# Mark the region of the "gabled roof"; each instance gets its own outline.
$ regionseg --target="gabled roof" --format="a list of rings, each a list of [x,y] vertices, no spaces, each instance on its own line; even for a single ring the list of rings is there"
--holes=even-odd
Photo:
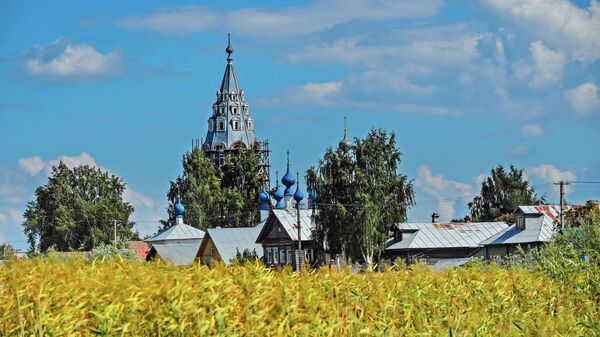
[[[397,229],[403,233],[401,241],[389,240],[386,250],[434,249],[445,248],[476,248],[480,246],[480,242],[500,232],[508,227],[508,224],[501,222],[480,222],[478,223],[402,223],[396,224]]]
[[[185,224],[177,224],[173,226],[149,239],[144,240],[151,243],[159,241],[172,240],[198,239],[202,239],[205,233],[201,230]]]
[[[261,231],[256,241],[257,243],[261,243],[268,234],[273,226],[280,224],[286,231],[292,241],[298,241],[297,209],[272,209],[267,219],[266,224]],[[314,221],[312,220],[313,210],[311,209],[300,209],[301,228],[300,228],[302,241],[308,241],[313,239],[312,232],[315,227]]]
[[[256,244],[256,240],[266,221],[264,221],[253,227],[223,228],[211,228],[207,229],[207,235],[204,239],[202,245],[210,238],[222,259],[225,264],[230,264],[233,258],[235,258],[238,250],[241,254],[246,249],[255,250],[259,258],[263,256],[263,250],[260,244]]]
[[[518,229],[516,225],[512,225],[508,228],[484,241],[480,242],[483,245],[514,244],[518,244],[542,242],[547,242],[551,240],[556,227],[553,218],[546,216],[541,216],[525,226],[525,229]]]
[[[153,243],[152,246],[156,250],[159,257],[166,263],[177,265],[191,265],[194,261],[197,255],[200,246],[201,240],[196,238],[192,240],[187,240],[159,243]]]
[[[526,214],[530,214],[543,215],[549,218],[554,224],[559,225],[560,223],[560,206],[554,205],[535,205],[531,206],[519,206],[518,211]],[[571,206],[564,205],[563,208],[563,212],[565,212],[571,208]]]

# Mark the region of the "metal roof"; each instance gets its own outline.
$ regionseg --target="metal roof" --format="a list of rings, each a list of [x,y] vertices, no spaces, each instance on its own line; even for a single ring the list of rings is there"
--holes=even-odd
[[[480,244],[486,245],[509,244],[518,244],[540,242],[547,242],[551,240],[556,227],[552,218],[544,215],[538,218],[533,222],[525,227],[525,229],[518,229],[516,225],[512,225],[508,228],[484,241]]]
[[[145,240],[145,241],[150,243],[168,240],[174,240],[197,239],[202,239],[205,233],[201,230],[185,224],[177,224],[173,226],[149,239]]]
[[[402,234],[402,240],[389,240],[386,250],[434,249],[441,248],[474,248],[479,247],[481,242],[507,228],[509,226],[504,222],[481,222],[477,223],[400,223],[395,225]]]
[[[297,210],[293,209],[274,209],[273,212],[279,222],[286,230],[291,239],[294,241],[298,241]],[[313,240],[312,231],[316,228],[312,219],[313,211],[305,209],[300,209],[301,233],[301,241]]]
[[[233,258],[235,258],[238,250],[241,254],[246,249],[255,250],[259,258],[261,258],[263,254],[263,250],[261,244],[256,244],[256,240],[266,221],[264,221],[253,227],[225,228],[211,228],[207,229],[207,235],[204,239],[204,242],[210,238],[222,259],[225,264],[230,264]]]
[[[170,240],[163,243],[153,243],[152,245],[156,250],[158,255],[164,262],[176,265],[191,265],[194,261],[197,255],[201,243],[201,239],[188,239],[184,240]]]
[[[274,226],[274,223],[280,224],[286,231],[286,232],[292,241],[298,241],[297,210],[292,208],[290,209],[272,209],[267,219],[266,224],[261,231],[256,240],[257,243],[262,241],[266,235],[268,235],[270,228]],[[301,241],[313,240],[312,231],[316,228],[312,218],[313,212],[318,212],[317,210],[307,209],[300,209],[301,231]]]
[[[559,225],[560,223],[560,206],[554,205],[534,205],[532,206],[519,206],[518,209],[521,212],[525,214],[534,214],[543,215],[551,220],[554,224]],[[564,213],[572,207],[566,205],[563,208]]]

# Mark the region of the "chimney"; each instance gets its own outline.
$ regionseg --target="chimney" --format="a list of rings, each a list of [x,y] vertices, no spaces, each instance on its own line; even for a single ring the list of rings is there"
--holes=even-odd
[[[439,223],[439,214],[436,212],[435,212],[431,215],[432,219],[432,223]]]

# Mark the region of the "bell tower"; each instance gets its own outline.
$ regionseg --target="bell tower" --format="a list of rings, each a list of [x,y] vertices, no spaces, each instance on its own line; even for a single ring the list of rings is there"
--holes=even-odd
[[[261,164],[259,172],[262,182],[269,188],[269,157],[268,140],[260,141],[256,138],[254,120],[251,115],[244,91],[240,86],[233,64],[233,48],[230,41],[230,36],[228,33],[228,44],[226,49],[227,57],[227,62],[223,78],[220,87],[216,93],[216,100],[212,107],[212,115],[207,119],[208,127],[207,135],[201,146],[206,155],[215,165],[220,167],[224,165],[228,154],[246,150],[253,150],[257,152]]]

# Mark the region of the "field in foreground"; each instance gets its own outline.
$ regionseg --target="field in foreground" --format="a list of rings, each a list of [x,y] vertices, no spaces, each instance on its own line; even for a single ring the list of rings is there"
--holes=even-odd
[[[119,336],[192,336],[215,335],[232,336],[307,335],[351,336],[402,335],[437,336],[533,335],[542,336],[567,335],[600,335],[598,298],[585,287],[587,274],[571,275],[573,282],[558,282],[541,274],[517,268],[507,270],[496,267],[467,267],[435,273],[423,267],[378,273],[353,274],[345,271],[335,273],[324,270],[296,274],[288,270],[275,272],[258,265],[175,268],[156,263],[142,263],[119,261],[104,262],[33,260],[29,261],[12,261],[0,267],[0,336],[77,336],[96,335]]]

